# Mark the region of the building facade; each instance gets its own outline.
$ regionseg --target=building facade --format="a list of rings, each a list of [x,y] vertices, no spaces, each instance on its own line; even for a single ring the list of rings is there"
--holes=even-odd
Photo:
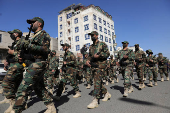
[[[80,52],[80,50],[85,44],[88,48],[92,43],[90,36],[87,34],[90,33],[92,31],[97,31],[99,34],[99,40],[105,42],[108,46],[109,50],[112,55],[114,55],[114,51],[116,51],[116,47],[117,45],[116,41],[115,37],[116,38],[114,26],[114,21],[112,20],[112,16],[110,15],[99,7],[97,6],[91,5],[86,7],[80,4],[76,5],[74,4],[70,6],[59,12],[60,13],[58,16],[58,51],[62,51],[62,49],[61,44],[66,43],[70,44],[71,46],[71,51],[75,54],[79,54]]]

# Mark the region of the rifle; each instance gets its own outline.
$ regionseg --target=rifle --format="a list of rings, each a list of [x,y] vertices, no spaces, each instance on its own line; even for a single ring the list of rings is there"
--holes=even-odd
[[[24,61],[25,57],[24,55],[25,53],[28,54],[28,52],[27,48],[24,48],[24,44],[26,43],[22,42],[21,48],[20,57],[23,58]],[[30,34],[32,30],[33,24],[33,22],[30,27],[30,29],[28,26],[29,31],[30,32],[26,35],[25,40],[29,40]]]
[[[124,56],[119,62],[120,66],[127,66],[127,63],[125,62],[128,58],[125,59]],[[129,56],[129,55],[132,51],[131,49],[126,55]]]

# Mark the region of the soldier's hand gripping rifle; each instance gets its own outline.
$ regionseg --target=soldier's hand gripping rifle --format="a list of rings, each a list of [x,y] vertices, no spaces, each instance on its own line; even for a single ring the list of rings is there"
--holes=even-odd
[[[125,58],[123,57],[119,62],[120,66],[126,66],[127,64],[125,61],[129,58]],[[133,51],[131,50],[126,54],[126,56],[130,56],[128,55]]]
[[[26,35],[25,40],[24,39],[21,43],[21,49],[20,56],[24,61],[25,57],[24,54],[28,52],[27,50],[28,48],[27,49],[28,45],[27,43],[26,45],[26,41],[28,41],[30,36],[31,30],[32,32],[33,22],[30,27],[31,28],[27,28],[29,29],[29,33]]]

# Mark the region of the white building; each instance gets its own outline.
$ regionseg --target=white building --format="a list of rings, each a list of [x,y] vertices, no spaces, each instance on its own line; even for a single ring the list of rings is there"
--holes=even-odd
[[[99,40],[105,42],[108,46],[109,50],[112,55],[114,55],[114,51],[116,51],[116,48],[117,44],[115,38],[116,38],[114,26],[114,21],[112,20],[112,16],[110,15],[99,7],[99,6],[90,5],[86,7],[80,4],[76,5],[74,4],[70,6],[59,12],[58,19],[58,50],[61,51],[62,51],[62,46],[61,48],[60,44],[65,43],[67,43],[71,45],[71,50],[73,53],[78,55],[79,52],[80,54],[80,49],[82,48],[85,43],[88,48],[92,43],[91,38],[87,35],[92,31],[97,31],[99,34]]]

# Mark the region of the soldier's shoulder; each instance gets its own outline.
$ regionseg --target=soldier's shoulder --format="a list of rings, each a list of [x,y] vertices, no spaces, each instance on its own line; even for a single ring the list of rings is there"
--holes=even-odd
[[[44,33],[45,38],[47,38],[51,40],[50,35],[44,30],[41,32]]]

